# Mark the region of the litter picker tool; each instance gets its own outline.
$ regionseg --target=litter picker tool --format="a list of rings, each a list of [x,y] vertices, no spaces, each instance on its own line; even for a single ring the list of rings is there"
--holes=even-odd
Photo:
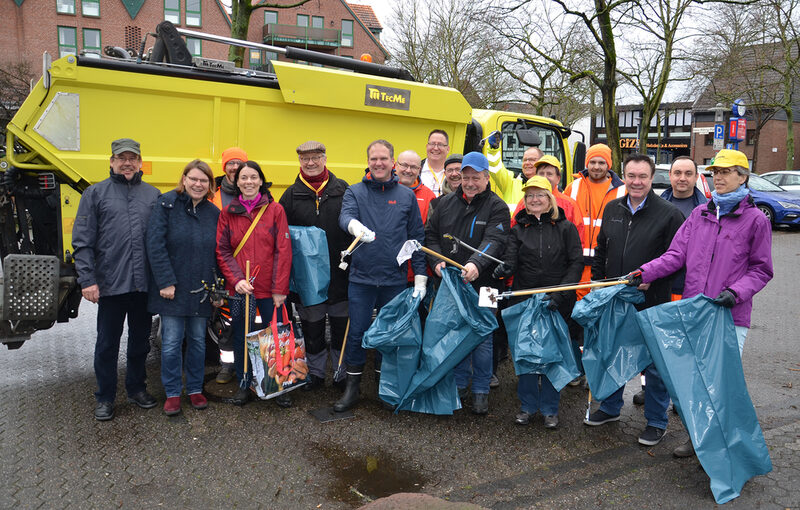
[[[399,266],[408,260],[409,260],[414,252],[420,250],[427,254],[437,258],[462,270],[465,270],[464,266],[443,255],[440,254],[424,246],[416,240],[406,240],[396,258]]]
[[[245,296],[245,309],[244,314],[245,314],[244,337],[244,368],[243,372],[244,376],[242,377],[241,386],[242,388],[246,388],[248,383],[248,359],[249,357],[247,347],[247,337],[249,333],[250,325],[250,315],[249,310],[250,294],[246,293]],[[246,281],[250,284],[250,261],[246,260]]]
[[[451,234],[445,233],[442,237],[449,240],[454,243],[454,249],[453,253],[455,253],[457,246],[455,245],[459,245],[479,255],[499,264],[503,264],[502,261],[475,248],[462,241]]]
[[[349,255],[351,255],[356,248],[356,246],[360,241],[364,234],[362,231],[352,242],[347,249],[341,252],[340,257],[340,261],[339,268],[343,270],[347,270],[349,264],[344,259]]]
[[[334,382],[340,379],[342,374],[343,366],[343,358],[347,342],[347,338],[349,331],[350,323],[350,319],[348,318],[344,335],[343,343],[341,348],[337,367],[334,373]]]
[[[605,287],[629,283],[630,280],[622,278],[608,281],[586,282],[581,282],[574,284],[513,291],[508,291],[501,293],[496,289],[489,287],[481,287],[479,293],[479,306],[486,307],[497,308],[497,302],[500,300],[518,296],[525,296],[543,293],[556,292],[581,289],[586,288],[594,288]]]
[[[352,409],[340,412],[335,412],[332,406],[311,410],[308,412],[322,423],[332,421],[353,418],[354,416]],[[343,370],[343,358],[347,343],[347,337],[349,332],[350,322],[348,319],[338,362],[338,366],[335,371],[333,376],[334,382],[341,377]]]

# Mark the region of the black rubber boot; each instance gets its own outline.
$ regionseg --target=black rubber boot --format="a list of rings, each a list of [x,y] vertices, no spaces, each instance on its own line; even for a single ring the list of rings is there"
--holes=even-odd
[[[335,412],[342,412],[350,409],[358,403],[360,395],[360,383],[362,374],[361,371],[355,372],[355,373],[348,370],[344,393],[340,399],[335,403],[333,408]]]

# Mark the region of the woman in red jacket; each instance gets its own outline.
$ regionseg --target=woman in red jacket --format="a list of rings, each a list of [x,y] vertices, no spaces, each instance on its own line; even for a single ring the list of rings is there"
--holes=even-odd
[[[287,220],[283,207],[272,198],[260,166],[255,161],[248,161],[239,167],[235,175],[235,184],[239,194],[220,214],[217,229],[217,261],[226,283],[228,292],[237,294],[244,304],[244,295],[249,294],[254,299],[263,320],[273,316],[273,308],[284,304],[289,288],[292,253]],[[232,318],[232,334],[234,345],[234,364],[240,388],[233,398],[233,404],[244,405],[250,398],[249,378],[242,385],[244,360],[244,306],[231,306],[235,311]],[[245,278],[246,261],[250,262],[250,282]],[[282,398],[278,405],[291,406],[291,400]],[[248,237],[247,233],[254,222],[255,226]],[[255,314],[250,315],[252,321]]]

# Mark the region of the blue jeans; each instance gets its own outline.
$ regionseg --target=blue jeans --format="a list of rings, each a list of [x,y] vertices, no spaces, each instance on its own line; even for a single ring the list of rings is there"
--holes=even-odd
[[[668,392],[654,365],[650,364],[644,371],[645,377],[645,394],[644,415],[647,421],[647,425],[662,429],[666,429],[668,421],[667,416],[667,410],[670,400]],[[601,403],[600,410],[610,415],[615,416],[619,415],[623,404],[623,399],[624,385]]]
[[[489,334],[483,341],[454,368],[454,372],[457,388],[466,388],[472,378],[472,385],[471,392],[477,394],[488,394],[492,371],[493,345],[493,334]]]
[[[372,321],[372,313],[374,308],[378,311],[406,288],[405,284],[390,286],[375,286],[349,282],[348,293],[350,324],[345,350],[345,361],[348,368],[357,371],[362,370],[366,360],[366,351],[362,346],[363,335],[369,327]],[[376,351],[375,362],[375,369],[380,371],[381,354]]]
[[[244,306],[241,306],[241,315],[237,314],[231,317],[232,322],[231,327],[234,358],[234,364],[237,380],[241,386],[244,377],[246,376],[246,385],[249,385],[252,378],[252,370],[248,369],[248,373],[244,374],[244,359],[245,354],[244,349],[244,333],[245,327]],[[269,327],[274,311],[274,306],[272,298],[255,299],[251,296],[250,301],[255,300],[257,309],[261,316],[261,325],[255,323],[255,314],[250,313],[250,325],[249,332],[251,332]]]
[[[97,325],[97,336],[94,357],[94,367],[98,388],[95,393],[96,401],[113,403],[116,397],[117,381],[117,363],[123,326],[126,318],[128,326],[127,357],[127,369],[125,385],[127,393],[131,396],[146,390],[146,377],[145,362],[150,349],[150,333],[152,316],[147,310],[147,292],[133,292],[112,296],[101,297],[98,302]]]
[[[203,386],[205,355],[205,340],[207,317],[165,316],[161,315],[162,331],[162,345],[161,378],[167,397],[180,397],[182,390],[183,357],[182,350],[182,345],[185,336],[186,340],[185,366],[187,394],[201,393]]]
[[[536,374],[524,374],[519,376],[517,393],[521,403],[521,410],[530,414],[535,414],[538,410],[545,416],[558,414],[559,403],[560,399],[560,392],[556,391],[546,375]],[[541,381],[541,390],[539,386]]]

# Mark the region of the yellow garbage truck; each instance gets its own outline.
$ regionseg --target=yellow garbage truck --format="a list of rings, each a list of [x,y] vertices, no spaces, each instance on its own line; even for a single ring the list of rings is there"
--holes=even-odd
[[[280,48],[176,28],[166,21],[157,26],[154,46],[142,56],[106,49],[111,56],[69,55],[51,62],[45,53],[42,76],[7,127],[4,153],[0,161],[0,255],[3,259],[0,298],[0,340],[10,348],[18,348],[34,332],[77,317],[81,296],[77,284],[72,255],[72,228],[81,194],[87,187],[108,177],[111,140],[127,136],[141,142],[144,180],[165,191],[174,187],[185,164],[198,157],[220,172],[221,152],[231,146],[241,147],[264,168],[276,199],[295,179],[298,169],[295,147],[306,140],[318,140],[326,144],[329,167],[348,182],[357,182],[363,176],[368,142],[381,137],[387,139],[399,150],[413,149],[424,156],[428,132],[441,128],[449,134],[452,152],[491,151],[484,141],[494,134],[494,158],[508,170],[519,173],[526,144],[537,143],[546,152],[560,159],[564,168],[572,169],[573,154],[566,143],[571,130],[552,119],[501,111],[473,110],[456,89],[415,82],[405,70],[294,48]],[[284,54],[290,61],[272,61],[270,72],[236,68],[231,63],[189,56],[183,37],[188,36]]]

